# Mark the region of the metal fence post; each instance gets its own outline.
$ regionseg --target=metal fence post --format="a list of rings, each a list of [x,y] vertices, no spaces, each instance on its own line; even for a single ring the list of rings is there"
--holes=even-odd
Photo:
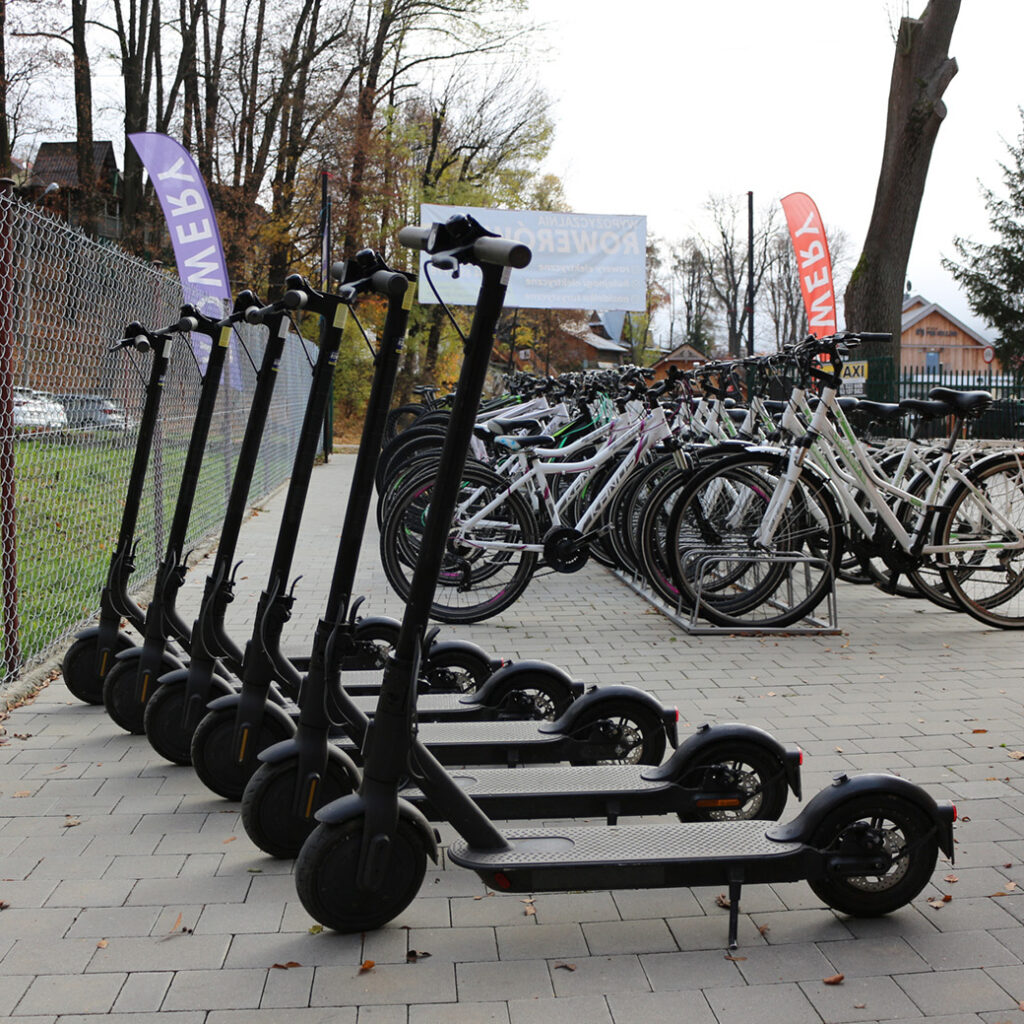
[[[12,231],[13,195],[14,180],[0,177],[0,311],[0,592],[2,600],[3,661],[7,678],[16,675],[22,664],[18,602],[17,545],[16,517],[12,363],[14,306],[14,280],[15,272]]]

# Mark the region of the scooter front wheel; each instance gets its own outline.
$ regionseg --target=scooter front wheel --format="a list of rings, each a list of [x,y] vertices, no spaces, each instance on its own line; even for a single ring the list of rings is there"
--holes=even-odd
[[[703,805],[678,812],[681,821],[747,820],[751,819],[778,820],[787,803],[788,789],[784,767],[769,751],[752,743],[726,742],[699,752],[699,763],[688,768],[682,784],[683,790],[696,789],[706,794],[711,801],[718,792],[724,798],[737,792],[746,795],[743,803],[736,807]]]
[[[305,909],[318,922],[339,932],[352,933],[374,930],[393,920],[412,902],[420,888],[425,875],[427,854],[420,837],[412,825],[400,817],[390,850],[385,875],[374,889],[359,890],[355,884],[363,838],[364,822],[360,817],[339,823],[320,823],[303,845],[295,866],[296,890]]]
[[[823,878],[808,880],[812,891],[831,908],[855,917],[872,917],[884,915],[905,906],[919,894],[930,879],[937,860],[938,844],[934,824],[926,813],[913,802],[893,794],[883,793],[876,796],[868,795],[852,799],[827,815],[815,831],[811,844],[815,849],[842,859],[848,864],[862,859],[867,863],[874,851],[883,851],[891,861],[888,869],[878,874],[831,871]]]
[[[155,752],[172,763],[184,766],[192,765],[191,748],[194,731],[193,723],[185,718],[186,685],[161,685],[145,705],[143,720],[146,736]],[[218,676],[214,676],[213,690],[208,699],[231,692],[231,687]]]
[[[158,680],[160,676],[177,668],[178,664],[164,658],[156,671],[152,672],[150,681],[139,698],[137,687],[140,659],[136,656],[118,659],[106,674],[103,685],[103,703],[112,721],[127,732],[138,735],[145,733],[144,718],[146,704],[159,687]]]
[[[247,784],[242,798],[241,815],[244,828],[254,844],[268,855],[283,859],[296,857],[310,833],[318,826],[313,813],[328,803],[352,792],[351,778],[344,765],[335,757],[328,756],[325,776],[316,787],[303,810],[309,815],[297,814],[294,806],[298,763],[294,757],[277,763],[262,763]]]
[[[192,739],[191,753],[192,763],[198,777],[210,790],[226,799],[237,801],[241,799],[247,784],[260,764],[256,759],[260,751],[293,735],[274,714],[265,713],[257,736],[247,738],[245,756],[240,764],[234,754],[233,742],[236,719],[235,707],[208,712],[198,725]]]
[[[67,689],[77,698],[85,703],[99,705],[103,703],[103,685],[105,673],[100,673],[97,666],[97,649],[98,639],[95,634],[76,639],[65,654],[61,664],[62,675]],[[134,646],[135,641],[123,633],[118,631],[115,650],[109,657],[108,670],[114,663],[113,659],[116,653]]]

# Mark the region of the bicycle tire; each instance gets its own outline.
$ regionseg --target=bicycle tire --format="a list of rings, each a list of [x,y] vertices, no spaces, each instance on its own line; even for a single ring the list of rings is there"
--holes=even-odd
[[[805,466],[774,534],[771,550],[760,558],[752,541],[775,487],[779,485],[787,461],[782,454],[745,454],[724,458],[696,473],[678,499],[670,519],[667,552],[672,561],[673,579],[688,603],[712,624],[733,628],[771,628],[789,626],[808,617],[833,588],[841,558],[845,534],[839,509],[826,481]],[[789,555],[797,556],[797,561],[782,560]]]
[[[1005,629],[1024,629],[1024,549],[1010,546],[1018,540],[990,521],[986,505],[998,513],[1019,534],[1024,533],[1024,455],[999,455],[975,465],[968,473],[969,484],[960,481],[951,489],[941,507],[936,524],[935,542],[943,546],[969,536],[983,547],[961,553],[951,552],[939,556],[943,580],[951,596],[965,612],[987,625]]]
[[[508,481],[484,466],[468,464],[463,473],[463,493],[449,533],[448,545],[431,608],[431,617],[447,623],[471,623],[492,617],[510,607],[524,593],[537,564],[537,552],[521,549],[538,543],[536,521],[525,499],[517,492],[508,490]],[[437,473],[430,470],[409,480],[385,514],[380,537],[380,552],[387,581],[403,599],[408,599],[419,550],[419,543]],[[504,499],[471,534],[460,534],[458,521],[465,518],[470,506],[481,507],[501,493]],[[474,541],[497,541],[510,545],[500,549],[475,548]]]

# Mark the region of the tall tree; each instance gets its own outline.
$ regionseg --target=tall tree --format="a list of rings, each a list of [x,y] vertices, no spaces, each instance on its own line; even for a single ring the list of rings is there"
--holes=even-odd
[[[884,146],[874,206],[862,252],[845,293],[845,322],[851,330],[892,332],[893,347],[863,346],[864,356],[892,356],[898,367],[903,289],[909,257],[933,147],[946,110],[942,95],[957,71],[956,60],[947,55],[961,0],[930,0],[920,18],[905,17],[900,21],[891,76]]]
[[[943,258],[943,265],[966,292],[970,309],[1000,333],[994,347],[1003,366],[1019,369],[1024,363],[1024,124],[1014,144],[1006,144],[1010,160],[1000,165],[1006,196],[997,195],[991,188],[981,186],[991,230],[998,240],[989,245],[958,236],[953,240],[961,262]],[[1024,123],[1024,108],[1018,110]]]

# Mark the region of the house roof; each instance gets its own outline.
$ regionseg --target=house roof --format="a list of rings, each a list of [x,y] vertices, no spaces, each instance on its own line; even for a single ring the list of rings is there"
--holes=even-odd
[[[656,367],[659,363],[674,361],[691,361],[706,360],[707,356],[688,343],[682,343],[675,348],[661,356],[654,364]]]
[[[75,188],[79,186],[77,166],[76,143],[71,142],[45,142],[40,144],[33,166],[32,173],[33,183],[46,185],[53,181],[63,188]],[[118,173],[118,169],[112,141],[93,141],[93,156],[98,178],[100,182],[114,182]]]
[[[937,313],[955,326],[970,339],[982,347],[987,347],[992,343],[977,331],[960,321],[937,303],[930,303],[918,296],[905,296],[903,304],[903,311],[901,326],[901,331],[905,332],[919,322],[933,313]]]
[[[587,322],[582,320],[563,322],[560,328],[567,334],[598,351],[623,353],[629,350],[626,347],[615,342],[604,338],[595,332]]]

